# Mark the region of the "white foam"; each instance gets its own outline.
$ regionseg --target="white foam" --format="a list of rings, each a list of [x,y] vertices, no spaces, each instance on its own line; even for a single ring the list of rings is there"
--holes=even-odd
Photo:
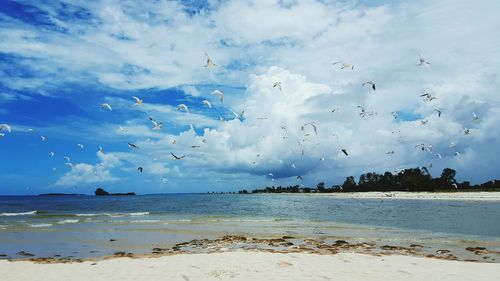
[[[128,215],[133,216],[140,216],[149,215],[149,212],[137,212],[135,213],[131,213]]]
[[[59,224],[63,224],[76,223],[80,221],[77,219],[65,219],[67,220],[63,220],[56,223]]]
[[[50,227],[54,224],[29,224],[30,227],[37,228],[41,228]]]
[[[0,213],[0,216],[17,216],[32,215],[36,215],[37,211],[29,211],[31,212],[27,212],[11,213]]]

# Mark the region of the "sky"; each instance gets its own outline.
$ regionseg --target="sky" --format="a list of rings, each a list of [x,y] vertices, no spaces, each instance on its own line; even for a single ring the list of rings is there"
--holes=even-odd
[[[10,127],[0,125],[0,194],[33,194],[53,192],[91,194],[98,186],[112,192],[133,191],[140,194],[221,191],[234,191],[274,185],[297,185],[314,186],[322,180],[329,186],[342,183],[346,176],[371,172],[398,171],[404,168],[424,166],[437,178],[445,166],[457,170],[457,179],[479,183],[500,177],[500,37],[495,35],[500,24],[500,1],[425,0],[413,1],[314,1],[310,0],[186,1],[43,1],[3,0],[0,6],[0,123]],[[161,129],[155,131],[149,118],[162,123]],[[216,90],[224,92],[223,102],[212,92]],[[207,53],[216,66],[206,67]],[[367,81],[375,82],[376,90],[362,84]],[[142,99],[142,105],[136,105],[132,95]],[[186,104],[188,111],[178,110],[178,104]],[[338,61],[354,65],[343,69]],[[433,147],[423,152],[419,144]],[[421,56],[428,63],[418,66]],[[176,161],[171,154],[185,157]],[[428,92],[433,100],[421,97]],[[359,106],[368,113],[363,117]],[[100,106],[107,103],[113,110]]]

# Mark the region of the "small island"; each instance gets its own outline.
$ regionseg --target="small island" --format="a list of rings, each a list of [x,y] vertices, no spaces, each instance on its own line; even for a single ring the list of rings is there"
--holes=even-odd
[[[137,195],[133,192],[123,193],[110,193],[106,191],[102,188],[97,188],[95,191],[95,195],[98,196],[126,196]]]

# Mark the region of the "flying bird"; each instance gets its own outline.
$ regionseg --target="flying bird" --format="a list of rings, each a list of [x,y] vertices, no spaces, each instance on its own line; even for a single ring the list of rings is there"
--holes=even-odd
[[[184,104],[179,104],[177,107],[177,109],[178,111],[183,110],[188,113],[189,113],[188,107]]]
[[[473,117],[472,121],[478,121],[479,119],[478,115],[474,112],[472,112]]]
[[[207,100],[206,99],[202,101],[202,104],[208,106],[211,110],[212,106],[211,103]]]
[[[215,90],[210,94],[218,96],[220,100],[221,104],[223,102],[224,98],[224,93],[222,91],[218,90]]]
[[[470,129],[466,129],[468,128],[464,129],[464,134],[466,135],[470,135]]]
[[[171,155],[176,159],[174,160],[179,160],[186,157],[184,156],[186,155],[179,156],[181,157],[174,155],[176,154],[171,153]]]
[[[295,177],[298,179],[303,180],[303,177],[299,175],[300,176]]]
[[[398,112],[393,111],[392,113],[391,111],[391,114],[395,120],[396,119],[398,118]]]
[[[84,145],[82,144],[77,144],[77,146],[81,149],[85,148],[84,147]]]
[[[442,109],[440,108],[436,108],[432,111],[434,111],[438,113],[438,117],[440,117],[442,113]]]
[[[242,121],[244,114],[244,110],[243,110],[239,113],[237,113],[233,111],[232,113],[236,116],[234,117],[240,120],[241,121]]]
[[[42,142],[48,141],[46,140],[49,139],[45,136],[40,136]]]
[[[354,65],[352,64],[341,61],[336,61],[338,62],[334,62],[333,65],[341,64],[340,65],[340,69],[349,69],[353,70],[354,69]]]
[[[317,128],[315,124],[313,123],[315,122],[310,122],[306,123],[301,126],[301,130],[304,131],[306,126],[309,125],[312,127],[316,135],[317,135]]]
[[[372,81],[367,81],[363,83],[362,84],[363,87],[367,85],[371,85],[371,88],[374,90],[376,90],[376,87],[374,82]]]
[[[137,169],[141,174],[143,172],[143,168],[142,167],[138,167]]]
[[[430,94],[432,93],[427,92],[423,92],[425,93],[419,96],[424,97],[425,97],[424,101],[431,101],[435,99],[438,99]]]
[[[134,144],[129,142],[128,145],[128,147],[133,148],[137,148],[135,149],[140,148],[138,146]]]
[[[70,157],[66,156],[63,157],[66,162],[71,162],[70,159]]]
[[[4,128],[7,132],[11,133],[11,131],[12,131],[10,126],[7,124],[0,124],[0,131],[4,130]]]
[[[278,88],[281,92],[282,88],[282,82],[278,81],[279,82],[274,82],[273,87],[274,88]]]
[[[210,57],[207,53],[208,52],[204,52],[205,56],[206,54],[207,60],[205,67],[208,68],[212,68],[217,66]]]
[[[162,122],[158,122],[151,117],[149,117],[149,118],[153,125],[152,129],[155,130],[159,130],[161,129],[163,125]]]
[[[393,150],[389,151],[386,152],[387,155],[393,154],[396,152]]]
[[[415,145],[415,148],[419,148],[423,151],[427,151],[431,152],[432,151],[432,147],[433,146],[429,145],[422,143],[423,144],[419,144]]]
[[[359,108],[361,110],[359,114],[359,116],[364,117],[365,117],[367,113],[364,107],[358,105],[357,108]]]
[[[339,108],[333,108],[331,111],[331,113],[333,113],[339,110]]]
[[[102,147],[100,146],[99,145],[98,152],[103,153],[104,153],[104,151]]]
[[[110,111],[112,111],[112,108],[110,104],[108,103],[105,103],[101,104],[101,106],[102,108],[106,108]]]
[[[428,120],[420,120],[421,125],[426,125],[428,122]]]
[[[419,52],[419,63],[415,66],[422,66],[429,65],[432,63],[428,62]]]
[[[144,100],[137,98],[139,97],[133,96],[131,97],[136,101],[135,104],[135,105],[140,106],[138,105],[142,105],[143,101]]]
[[[67,162],[65,163],[63,164],[69,166],[72,168],[73,168],[73,164],[69,162]]]
[[[439,157],[437,158],[442,159],[442,157],[440,153],[436,153],[436,157]]]
[[[344,149],[339,150],[342,152],[347,156],[348,156],[347,150],[343,148]]]
[[[56,156],[55,155],[55,153],[53,152],[49,152],[49,156],[52,157]]]

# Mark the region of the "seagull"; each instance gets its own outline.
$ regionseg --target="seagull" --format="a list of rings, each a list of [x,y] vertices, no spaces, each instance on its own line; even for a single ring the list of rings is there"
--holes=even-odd
[[[423,151],[427,151],[431,152],[432,151],[432,147],[433,146],[429,145],[422,143],[423,144],[419,144],[415,146],[415,148],[419,148]]]
[[[30,128],[29,129],[28,127],[27,132],[31,133],[34,132],[34,129]]]
[[[49,152],[49,156],[52,157],[56,156],[55,155],[55,153],[53,152]]]
[[[313,123],[315,122],[308,122],[301,126],[301,130],[304,131],[306,126],[308,125],[312,126],[316,135],[317,135],[317,128],[315,124]]]
[[[184,104],[179,104],[177,107],[178,112],[179,110],[183,110],[188,113],[189,113],[188,107]]]
[[[281,92],[282,88],[282,82],[278,81],[279,82],[274,82],[273,87],[274,88],[276,88],[277,87]]]
[[[235,117],[241,121],[242,121],[244,114],[244,110],[243,110],[239,113],[237,113],[233,111],[232,113],[236,116]]]
[[[360,108],[361,112],[360,111],[359,116],[365,117],[366,113],[366,109],[365,111],[364,107],[358,105],[357,107]]]
[[[63,164],[69,166],[72,168],[73,168],[73,164],[69,162],[67,162],[65,163]]]
[[[132,143],[128,143],[128,147],[133,148],[140,148],[138,146]]]
[[[224,93],[222,91],[218,90],[215,90],[210,94],[218,96],[220,100],[221,104],[223,102],[224,98]]]
[[[339,108],[333,108],[331,111],[331,113],[333,113],[339,110]]]
[[[71,162],[70,159],[70,157],[66,156],[63,157],[66,162]]]
[[[464,129],[464,134],[466,135],[470,135],[470,129],[466,129],[468,128]]]
[[[221,116],[219,116],[219,120],[223,122],[225,121],[225,118]]]
[[[375,83],[372,81],[367,81],[363,83],[362,82],[362,86],[371,85],[371,87],[375,92],[376,88]]]
[[[82,144],[77,144],[78,147],[82,149],[84,148],[84,145]]]
[[[456,156],[460,156],[460,153],[458,151],[453,154]]]
[[[47,141],[48,138],[45,136],[40,136],[42,142],[43,140],[43,142]]]
[[[126,132],[129,130],[121,126],[119,126],[119,130],[122,132]]]
[[[392,114],[390,115],[392,115],[394,119],[397,119],[398,117],[398,112],[394,111],[390,113]]]
[[[103,153],[104,153],[104,151],[102,147],[100,145],[98,151],[98,152]]]
[[[101,104],[102,109],[103,108],[106,108],[110,111],[112,111],[112,109],[111,105],[107,103],[105,103]]]
[[[207,53],[208,52],[204,52],[207,58],[207,61],[205,67],[208,68],[216,67],[217,66],[210,57]]]
[[[303,177],[299,175],[300,176],[295,177],[298,179],[303,180]]]
[[[170,154],[176,159],[174,160],[179,160],[186,157],[184,156],[186,155],[183,155],[179,157],[172,153]]]
[[[141,174],[143,172],[143,168],[142,167],[138,167],[137,169]]]
[[[393,150],[389,151],[386,152],[387,155],[392,154],[394,154],[396,152]]]
[[[344,149],[339,150],[342,152],[347,156],[348,156],[347,150],[343,148]]]
[[[136,101],[135,105],[140,106],[138,105],[142,105],[143,101],[144,100],[137,98],[139,97],[133,96],[131,97]]]
[[[426,125],[428,122],[428,120],[420,120],[421,125]]]
[[[0,131],[4,130],[4,128],[7,132],[11,133],[11,127],[9,125],[5,124],[0,124]]]
[[[440,108],[436,108],[432,111],[434,111],[438,113],[438,117],[440,117],[442,113],[442,109]]]
[[[474,112],[472,112],[473,117],[472,121],[478,121],[479,119],[478,115]],[[1,124],[0,126],[1,128]]]
[[[455,183],[453,183],[452,186],[456,189],[458,189],[458,185]]]
[[[457,146],[454,142],[450,142],[449,147],[450,148],[456,147]]]
[[[436,156],[440,159],[442,159],[442,157],[440,153],[436,153]]]
[[[296,167],[294,163],[292,163],[292,166],[295,170]]]
[[[430,65],[432,63],[428,62],[419,52],[419,62],[416,66]]]
[[[158,122],[156,121],[151,117],[149,117],[149,118],[153,125],[153,128],[151,129],[155,130],[159,130],[161,129],[163,125],[162,122]]]
[[[174,139],[170,142],[173,144],[176,144],[176,139]]]
[[[334,62],[333,65],[340,64],[340,69],[349,69],[349,67],[352,71],[354,69],[354,65],[352,64],[341,61],[336,61],[338,62]]]
[[[207,100],[206,99],[202,101],[202,104],[208,106],[211,110],[212,106],[211,103]]]
[[[423,100],[426,101],[431,101],[435,99],[438,99],[430,94],[432,93],[427,92],[423,92],[425,93],[419,96],[423,97],[427,97]]]
[[[198,148],[201,146],[199,145],[192,145],[191,148]]]

